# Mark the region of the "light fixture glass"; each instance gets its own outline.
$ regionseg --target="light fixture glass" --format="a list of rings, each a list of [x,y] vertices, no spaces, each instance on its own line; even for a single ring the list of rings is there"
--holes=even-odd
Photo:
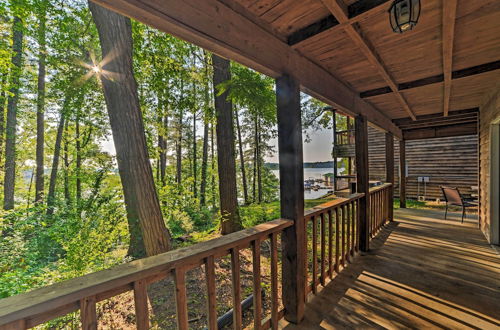
[[[389,10],[389,14],[390,22],[392,28],[394,32],[398,33],[402,33],[407,31],[412,30],[417,23],[420,15],[420,0],[395,0],[392,4]]]

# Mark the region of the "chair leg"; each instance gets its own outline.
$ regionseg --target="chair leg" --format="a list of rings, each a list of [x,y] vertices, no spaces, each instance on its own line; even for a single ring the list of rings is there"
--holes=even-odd
[[[448,204],[446,204],[445,215],[445,219],[444,217],[445,221],[447,218]]]
[[[465,212],[465,208],[463,205],[462,207],[462,224],[464,221]]]

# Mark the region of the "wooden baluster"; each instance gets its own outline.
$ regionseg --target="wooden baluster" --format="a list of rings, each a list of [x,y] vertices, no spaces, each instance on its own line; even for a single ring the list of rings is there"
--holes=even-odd
[[[381,196],[382,212],[382,224],[381,228],[385,223],[386,219],[386,190],[385,188],[382,192]]]
[[[342,266],[345,267],[346,267],[345,253],[346,246],[346,214],[345,205],[342,205],[341,210],[342,208],[342,215],[341,234],[342,238],[341,247],[341,252]]]
[[[379,218],[380,218],[378,231],[380,230],[383,224],[383,197],[383,190],[381,190],[379,194],[379,204],[380,202],[379,209]]]
[[[380,227],[380,221],[381,223],[380,214],[381,214],[380,211],[381,206],[380,203],[380,191],[378,191],[377,194],[377,225],[376,230],[375,232],[377,233]]]
[[[336,219],[335,228],[336,226],[335,235],[335,270],[338,274],[339,273],[340,267],[339,252],[340,254],[340,217],[339,213],[340,207],[337,207],[335,210]]]
[[[80,300],[80,312],[82,327],[83,330],[96,330],[97,328],[96,300],[96,296],[90,296]]]
[[[188,330],[188,320],[187,297],[187,293],[185,279],[185,270],[181,268],[177,268],[172,271],[174,279],[175,291],[176,302],[177,320],[178,330]]]
[[[215,263],[214,256],[208,256],[205,261],[206,282],[207,290],[207,296],[208,318],[208,330],[218,330],[217,319],[216,293],[215,274]]]
[[[136,326],[138,330],[145,330],[150,328],[149,319],[148,301],[147,290],[147,283],[143,280],[139,280],[134,282],[134,296],[136,319]]]
[[[384,203],[385,211],[385,215],[386,223],[389,219],[389,215],[388,217],[389,209],[388,205],[389,203],[389,197],[390,187],[386,189],[385,194]]]
[[[333,275],[333,247],[333,238],[334,240],[333,231],[333,224],[332,213],[331,209],[329,210],[328,211],[328,223],[329,231],[328,229],[329,237],[329,241],[328,239],[329,247],[328,249],[329,253],[328,257],[329,263],[329,269],[328,274],[330,278],[331,279]]]
[[[351,236],[352,238],[351,243],[351,247],[350,252],[351,250],[351,256],[354,256],[355,249],[356,243],[356,214],[355,203],[353,200],[351,203],[350,201],[351,213],[351,225],[352,229]]]
[[[260,329],[262,321],[261,320],[262,301],[261,280],[261,263],[260,258],[261,260],[260,240],[258,239],[254,241],[252,246],[253,250],[253,283],[254,305],[254,329]]]
[[[312,233],[312,248],[313,252],[312,261],[312,290],[315,295],[317,292],[316,282],[317,276],[317,220],[315,216],[313,216],[312,219],[313,228]]]
[[[377,222],[377,204],[378,206],[377,199],[377,193],[375,192],[373,196],[374,202],[373,210],[374,214],[373,216],[374,222],[373,220],[372,234],[372,238],[375,234],[375,230]]]
[[[272,329],[278,329],[278,310],[279,306],[278,297],[278,248],[277,233],[273,233],[271,236],[271,323]]]
[[[350,222],[351,214],[350,205],[349,203],[345,205],[346,209],[346,228],[347,226],[346,233],[346,252],[345,259],[350,262],[350,245],[351,237],[350,239],[351,229],[351,220]]]
[[[360,199],[356,200],[356,251],[359,251],[359,247],[360,243],[359,239],[360,235],[360,213],[359,211]]]
[[[373,194],[370,194],[369,207],[369,214],[368,219],[369,225],[368,223],[369,233],[369,237],[371,237],[372,230],[373,212]]]
[[[239,250],[237,247],[231,249],[231,260],[232,280],[233,314],[233,328],[238,330],[242,328],[242,319],[241,296],[240,266]]]
[[[379,194],[379,218],[380,218],[378,231],[379,231],[383,224],[383,190],[381,190]]]
[[[375,228],[376,224],[376,204],[377,206],[376,197],[376,193],[374,193],[373,198],[373,203],[372,216],[372,220],[371,237],[375,236],[374,235]]]
[[[320,279],[322,286],[326,286],[326,231],[326,225],[324,216],[324,212],[320,214],[321,237],[321,272]]]

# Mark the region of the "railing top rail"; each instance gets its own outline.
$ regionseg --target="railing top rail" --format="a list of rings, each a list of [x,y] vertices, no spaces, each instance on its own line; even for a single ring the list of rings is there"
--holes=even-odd
[[[47,313],[59,308],[67,309],[67,305],[75,304],[80,300],[90,296],[99,295],[130,284],[138,280],[151,278],[160,274],[167,276],[169,271],[177,267],[188,267],[201,261],[210,256],[219,257],[228,253],[231,248],[240,248],[250,244],[253,240],[265,238],[271,234],[282,230],[293,225],[293,221],[285,219],[278,219],[211,240],[150,257],[134,261],[108,269],[40,288],[26,293],[6,298],[0,300],[0,326],[19,320],[33,317],[42,313]]]
[[[328,209],[332,209],[349,203],[358,199],[362,198],[364,195],[363,193],[354,193],[345,198],[337,198],[331,201],[318,205],[313,208],[306,211],[305,210],[304,216],[309,218],[310,217],[316,216],[321,214],[328,210]]]
[[[354,129],[348,129],[346,130],[337,130],[336,133],[340,133],[353,132],[356,130]]]
[[[378,186],[373,187],[369,189],[370,194],[371,194],[380,190],[382,190],[391,186],[392,186],[392,183],[384,183]]]

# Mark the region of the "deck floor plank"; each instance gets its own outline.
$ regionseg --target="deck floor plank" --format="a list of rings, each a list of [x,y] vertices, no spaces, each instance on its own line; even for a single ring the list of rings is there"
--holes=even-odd
[[[477,227],[477,221],[470,217],[461,225],[458,214],[451,214],[448,220],[443,220],[443,212],[432,210],[400,209],[395,211],[395,221],[386,226],[372,242],[370,252],[356,256],[353,263],[335,277],[316,295],[311,297],[306,306],[306,317],[300,325],[294,325],[282,320],[279,328],[288,329],[342,329],[365,328],[388,329],[419,329],[442,328],[465,329],[500,329],[500,256],[488,243]]]

